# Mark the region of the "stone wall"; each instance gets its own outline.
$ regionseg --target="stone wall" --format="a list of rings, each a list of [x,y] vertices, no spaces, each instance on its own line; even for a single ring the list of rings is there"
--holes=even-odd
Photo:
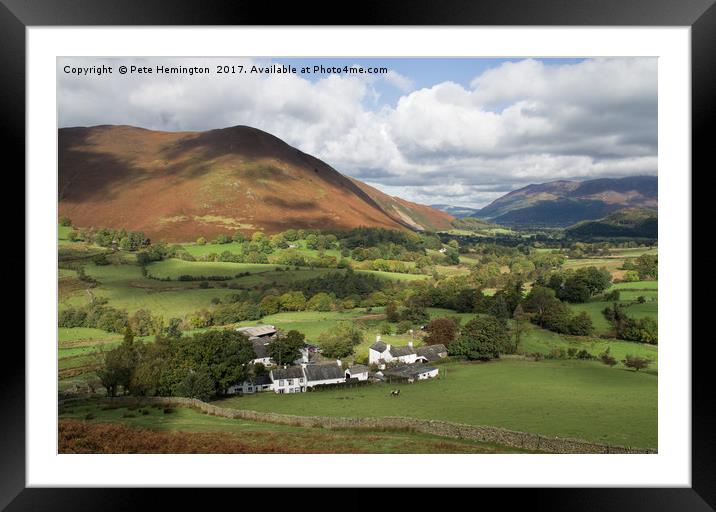
[[[562,454],[606,454],[656,453],[655,450],[594,443],[583,440],[552,437],[488,426],[470,425],[437,420],[428,420],[400,417],[358,418],[312,416],[300,416],[220,407],[195,399],[176,397],[118,397],[104,399],[105,403],[127,406],[157,405],[167,407],[189,407],[214,416],[229,418],[313,428],[385,430],[411,431],[458,439],[465,439],[542,452]]]

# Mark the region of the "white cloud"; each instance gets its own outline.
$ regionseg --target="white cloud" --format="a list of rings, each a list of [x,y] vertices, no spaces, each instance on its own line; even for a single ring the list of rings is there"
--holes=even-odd
[[[530,183],[569,178],[612,177],[639,174],[657,174],[657,64],[654,58],[619,59],[589,59],[576,64],[547,64],[532,59],[504,63],[475,77],[467,87],[448,80],[416,91],[410,78],[393,71],[384,77],[334,75],[311,81],[296,75],[129,76],[115,75],[80,77],[58,74],[59,126],[127,124],[162,130],[204,130],[242,124],[263,129],[320,158],[342,172],[364,180],[389,193],[421,202],[480,206],[510,190]],[[381,79],[404,93],[395,105],[380,105],[376,84]],[[93,65],[108,63],[113,59],[61,59],[58,65]],[[213,65],[212,59],[164,59],[169,65]],[[135,59],[135,63],[148,64],[145,59]],[[250,65],[250,59],[235,62]]]

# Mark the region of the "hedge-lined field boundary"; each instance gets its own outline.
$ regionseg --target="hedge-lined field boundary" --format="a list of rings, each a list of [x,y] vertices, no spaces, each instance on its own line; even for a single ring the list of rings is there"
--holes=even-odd
[[[132,406],[155,405],[167,407],[186,407],[219,417],[313,428],[383,430],[393,430],[410,431],[458,439],[464,439],[535,451],[559,454],[635,454],[656,453],[656,450],[597,443],[576,439],[552,437],[489,426],[471,425],[443,421],[401,417],[357,418],[318,416],[302,416],[219,407],[196,399],[180,397],[117,397],[102,399],[103,403],[121,406]]]

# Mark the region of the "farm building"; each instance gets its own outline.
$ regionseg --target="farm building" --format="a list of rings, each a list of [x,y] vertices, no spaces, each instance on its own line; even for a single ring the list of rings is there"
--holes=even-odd
[[[419,363],[418,364],[404,365],[398,366],[393,368],[387,369],[382,372],[384,377],[389,380],[392,378],[405,379],[409,382],[413,382],[417,380],[422,380],[437,377],[439,372],[437,368]]]
[[[228,394],[248,394],[270,390],[272,383],[271,378],[269,374],[264,374],[259,376],[251,378],[239,384],[230,387],[227,391]]]
[[[360,381],[368,380],[369,374],[369,368],[364,365],[354,365],[345,370],[345,375],[346,379],[356,379]]]
[[[306,365],[303,369],[306,377],[307,387],[313,387],[319,385],[333,384],[345,382],[346,380],[346,375],[342,367],[341,361],[337,360],[336,362],[323,364]]]
[[[397,361],[408,364],[416,363],[418,355],[413,346],[412,342],[408,342],[408,346],[398,347],[393,346],[390,344],[386,344],[380,341],[380,336],[377,336],[376,341],[369,349],[369,364],[376,364],[380,366],[390,362]]]
[[[255,358],[251,361],[253,365],[260,363],[266,366],[270,366],[274,363],[268,354],[268,349],[269,341],[261,338],[255,338],[251,340],[253,347]]]
[[[277,328],[272,325],[265,324],[261,325],[244,327],[237,328],[236,331],[241,333],[250,338],[269,338],[277,336]]]
[[[430,362],[439,360],[448,356],[447,348],[442,344],[433,345],[423,346],[416,349],[417,357],[425,362]]]
[[[270,371],[270,376],[272,383],[271,388],[274,392],[279,394],[304,392],[306,389],[306,378],[303,371],[303,368],[299,366],[292,366],[294,367],[281,368],[277,368]]]

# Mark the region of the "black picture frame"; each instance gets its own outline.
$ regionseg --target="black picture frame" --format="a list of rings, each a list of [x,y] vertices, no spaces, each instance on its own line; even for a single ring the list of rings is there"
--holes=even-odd
[[[713,168],[713,144],[706,134],[713,132],[716,107],[716,9],[713,0],[493,0],[486,1],[454,0],[415,0],[409,3],[365,1],[355,5],[349,16],[335,4],[295,2],[283,4],[279,10],[271,2],[251,2],[239,0],[0,0],[0,125],[3,129],[5,161],[9,155],[19,169],[25,165],[25,29],[32,26],[189,25],[382,25],[641,26],[690,26],[692,39],[692,168]],[[692,488],[625,488],[481,490],[481,501],[498,493],[503,507],[527,498],[533,506],[549,502],[549,510],[713,510],[716,506],[715,421],[712,412],[711,390],[707,380],[709,361],[707,343],[692,345]],[[10,511],[62,509],[89,510],[93,509],[116,510],[141,507],[144,496],[153,490],[25,488],[25,352],[16,342],[15,352],[7,356],[19,364],[4,364],[3,402],[0,443],[0,508]],[[175,490],[186,506],[202,498],[198,494]]]

